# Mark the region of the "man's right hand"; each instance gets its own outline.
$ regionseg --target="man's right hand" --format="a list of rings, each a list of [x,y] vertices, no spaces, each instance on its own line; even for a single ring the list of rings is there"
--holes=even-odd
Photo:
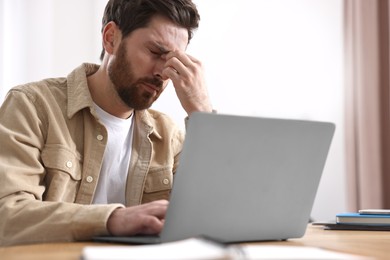
[[[169,202],[166,200],[159,200],[148,203],[140,205],[124,208],[119,208],[113,211],[108,220],[107,224],[107,228],[109,232],[113,235],[118,236],[128,236],[138,234],[156,234],[160,233],[163,227],[166,212]]]

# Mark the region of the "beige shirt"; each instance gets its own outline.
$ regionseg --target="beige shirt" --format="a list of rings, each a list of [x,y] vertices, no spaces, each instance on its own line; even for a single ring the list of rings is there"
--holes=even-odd
[[[16,87],[9,92],[0,110],[0,245],[5,245],[37,242],[87,240],[93,236],[107,234],[106,223],[111,212],[118,207],[124,207],[120,204],[91,205],[98,180],[103,156],[107,140],[107,131],[97,116],[87,84],[87,76],[97,71],[98,65],[83,64],[65,78],[49,79]],[[158,199],[168,199],[184,137],[183,132],[164,114],[151,110],[135,111],[133,146],[126,187],[126,206],[136,205]]]

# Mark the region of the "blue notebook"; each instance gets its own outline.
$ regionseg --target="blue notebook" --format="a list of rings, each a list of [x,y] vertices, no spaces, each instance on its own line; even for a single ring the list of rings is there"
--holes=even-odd
[[[336,223],[339,224],[361,225],[371,225],[386,226],[390,226],[390,214],[370,214],[350,213],[341,213],[336,215]]]

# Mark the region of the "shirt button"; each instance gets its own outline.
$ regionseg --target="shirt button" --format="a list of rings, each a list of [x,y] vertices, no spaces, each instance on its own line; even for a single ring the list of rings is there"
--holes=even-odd
[[[96,136],[97,140],[102,141],[103,139],[103,135],[100,135],[100,134]]]
[[[169,179],[165,178],[164,180],[163,178],[163,184],[168,185],[170,183]]]
[[[89,183],[93,182],[93,177],[91,176],[87,176],[86,181]]]
[[[71,168],[73,165],[74,164],[70,161],[67,161],[66,163],[66,167]]]

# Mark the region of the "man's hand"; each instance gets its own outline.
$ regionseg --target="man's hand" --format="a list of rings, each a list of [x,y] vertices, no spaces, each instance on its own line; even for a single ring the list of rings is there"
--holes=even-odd
[[[181,51],[173,51],[165,54],[166,63],[163,72],[163,76],[171,79],[177,95],[180,101],[182,106],[189,116],[193,112],[197,111],[206,112],[212,112],[212,107],[205,82],[202,65],[200,61],[189,55]]]
[[[114,211],[110,216],[107,223],[107,228],[109,232],[113,235],[118,236],[133,235],[138,234],[158,234],[162,230],[165,216],[167,208],[169,202],[166,200],[158,200],[145,204],[131,207],[123,208],[119,208]]]

